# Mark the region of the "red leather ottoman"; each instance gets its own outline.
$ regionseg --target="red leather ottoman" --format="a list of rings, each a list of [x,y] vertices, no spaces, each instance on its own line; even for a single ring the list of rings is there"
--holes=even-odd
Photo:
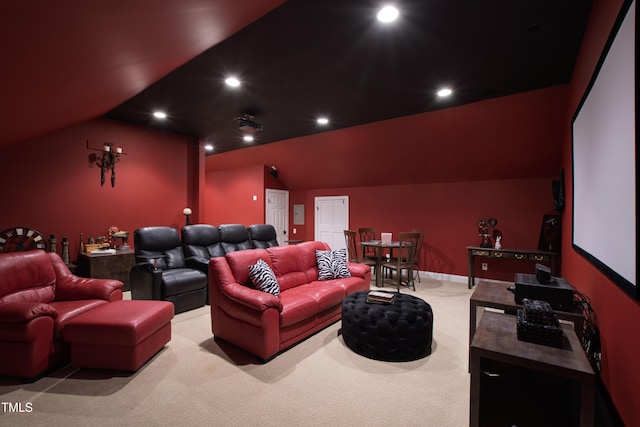
[[[136,371],[171,339],[171,320],[174,315],[174,304],[167,301],[135,300],[121,300],[102,305],[69,321],[63,330],[64,340],[70,344],[71,356],[71,365],[79,367]]]

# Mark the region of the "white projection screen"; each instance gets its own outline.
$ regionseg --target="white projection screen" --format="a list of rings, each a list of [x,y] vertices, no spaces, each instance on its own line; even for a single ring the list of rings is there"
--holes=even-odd
[[[573,248],[609,277],[615,283],[635,298],[639,298],[637,283],[637,238],[636,133],[635,4],[634,0],[624,3],[590,83],[572,120],[573,192]]]

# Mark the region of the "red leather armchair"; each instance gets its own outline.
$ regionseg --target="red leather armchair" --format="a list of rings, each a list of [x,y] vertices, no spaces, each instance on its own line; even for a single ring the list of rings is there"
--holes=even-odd
[[[68,360],[68,346],[62,341],[62,330],[69,320],[96,307],[122,298],[122,282],[116,280],[84,278],[73,275],[57,254],[36,250],[31,251],[0,254],[0,374],[29,378],[36,377],[48,369]]]

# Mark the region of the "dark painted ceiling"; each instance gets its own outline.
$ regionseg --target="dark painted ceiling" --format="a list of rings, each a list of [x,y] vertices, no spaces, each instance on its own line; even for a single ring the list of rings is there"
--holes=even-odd
[[[234,119],[243,114],[252,114],[265,130],[255,134],[255,145],[429,111],[552,86],[569,82],[591,4],[583,0],[499,0],[484,2],[465,0],[399,0],[395,2],[400,10],[400,19],[384,26],[374,18],[381,2],[372,0],[289,0],[246,27],[191,60],[106,113],[106,117],[201,138],[214,145],[214,154],[247,147]],[[237,76],[243,83],[239,88],[228,88],[223,81],[229,75]],[[445,85],[455,92],[450,98],[440,99],[434,93]],[[155,120],[150,113],[156,110],[165,110],[169,117],[163,121]],[[331,123],[325,127],[318,126],[314,120],[321,115],[328,117]]]

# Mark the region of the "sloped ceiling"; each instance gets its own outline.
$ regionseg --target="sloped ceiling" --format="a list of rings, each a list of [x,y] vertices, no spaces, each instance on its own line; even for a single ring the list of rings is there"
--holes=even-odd
[[[258,164],[276,167],[279,172],[279,180],[290,190],[330,189],[352,187],[425,184],[451,182],[524,179],[556,177],[560,171],[562,155],[561,148],[566,129],[566,110],[567,84],[514,95],[486,100],[455,107],[281,141],[227,152],[205,157],[206,171],[211,172],[243,168]]]
[[[108,0],[66,0],[62,1],[5,1],[0,8],[0,59],[0,146],[45,134],[85,120],[98,117],[135,95],[184,63],[248,25],[285,0],[138,0],[125,2]]]
[[[129,2],[71,0],[63,2],[11,2],[3,5],[0,15],[1,58],[0,77],[0,147],[32,138],[93,118],[104,117],[196,137],[216,147],[206,162],[207,171],[258,163],[273,164],[282,169],[281,178],[291,189],[411,182],[541,176],[555,173],[559,162],[558,141],[545,139],[539,128],[506,130],[543,136],[534,154],[526,147],[527,141],[501,136],[504,145],[491,147],[495,166],[478,164],[473,135],[469,135],[460,116],[452,120],[446,110],[511,95],[555,87],[569,82],[592,2],[588,0],[499,0],[488,2],[465,0],[397,0],[401,18],[391,26],[381,27],[374,19],[381,2],[377,0],[142,0]],[[440,109],[456,130],[454,135],[441,126],[436,136],[420,132],[412,118]],[[264,127],[248,150],[233,119],[243,113],[253,114]],[[366,140],[388,131],[388,146],[366,151]],[[244,81],[240,91],[230,91],[220,83],[231,72]],[[451,86],[455,94],[444,101],[434,95],[441,86]],[[163,107],[169,116],[163,123],[150,119],[150,112]],[[374,123],[407,116],[382,132]],[[365,167],[380,164],[395,165],[386,175]],[[329,127],[318,127],[313,120],[322,113],[331,119]],[[412,139],[408,160],[396,144]],[[360,141],[343,154],[345,137]],[[455,157],[458,168],[443,170],[442,164]],[[415,168],[402,178],[403,163]],[[545,162],[544,154],[554,153],[555,162]],[[541,125],[552,134],[556,122]],[[546,103],[563,98],[554,91]],[[309,144],[317,144],[316,151],[308,151]]]

